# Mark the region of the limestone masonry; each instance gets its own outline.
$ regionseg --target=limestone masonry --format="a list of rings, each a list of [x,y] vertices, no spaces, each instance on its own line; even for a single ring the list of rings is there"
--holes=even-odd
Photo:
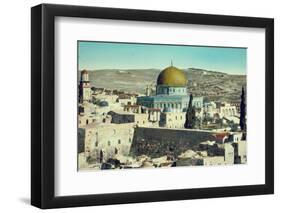
[[[194,95],[188,90],[188,86],[192,81],[189,81],[184,71],[176,67],[172,65],[163,69],[155,80],[155,85],[143,85],[143,93],[100,87],[95,87],[89,79],[89,71],[81,70],[78,86],[78,142],[77,146],[78,154],[78,170],[106,169],[147,168],[187,166],[202,166],[243,164],[247,163],[247,148],[245,123],[241,130],[241,110],[239,101],[244,101],[244,87],[242,91],[241,99],[230,102],[214,99],[210,96]],[[192,87],[197,87],[194,81]],[[119,83],[112,81],[113,85]],[[206,94],[203,90],[201,94]]]

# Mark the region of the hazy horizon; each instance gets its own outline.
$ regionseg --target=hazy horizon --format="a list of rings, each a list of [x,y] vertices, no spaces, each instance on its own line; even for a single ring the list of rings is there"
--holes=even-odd
[[[127,68],[123,69],[119,68],[114,68],[98,69],[86,69],[86,70],[91,72],[92,71],[105,71],[103,70],[110,71],[130,71],[128,70],[133,71],[131,70],[135,71],[148,70],[155,70],[160,71],[166,68],[166,67],[162,69],[156,68]],[[231,75],[246,75],[246,73],[228,73],[221,71],[214,70],[210,70],[199,68],[191,67],[193,68],[183,68],[177,67],[185,71],[187,71],[189,69],[204,70],[202,71],[212,72],[217,73],[215,72]],[[79,69],[80,73],[83,69]]]
[[[149,44],[129,43],[105,42],[85,41],[78,41],[78,64],[79,70],[85,69],[90,70],[119,69],[117,70],[142,69],[156,69],[161,70],[171,65],[172,60],[173,66],[184,69],[192,68],[237,75],[246,74],[246,58],[247,48],[227,47],[192,46],[182,45]]]

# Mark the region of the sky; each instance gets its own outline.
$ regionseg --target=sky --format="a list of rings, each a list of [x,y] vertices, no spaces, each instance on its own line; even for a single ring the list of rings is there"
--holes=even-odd
[[[224,72],[230,74],[246,74],[247,48],[216,47],[198,46],[174,45],[148,44],[132,43],[101,42],[83,41],[78,41],[78,65],[80,70],[85,69],[89,70],[110,69],[148,69],[152,68],[159,69],[163,69],[171,65],[171,61],[173,62],[173,66],[183,69],[192,68],[196,68]]]

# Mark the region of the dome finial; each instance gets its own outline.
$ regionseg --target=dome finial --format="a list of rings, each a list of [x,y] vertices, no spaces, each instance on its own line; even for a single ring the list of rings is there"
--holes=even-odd
[[[173,61],[171,59],[171,66],[173,66]]]

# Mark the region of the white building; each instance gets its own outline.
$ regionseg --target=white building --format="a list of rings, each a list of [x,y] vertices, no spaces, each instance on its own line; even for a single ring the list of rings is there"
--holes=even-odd
[[[200,145],[201,150],[207,151],[209,157],[219,156],[223,156],[224,162],[224,164],[234,164],[234,158],[235,154],[234,152],[234,148],[232,145],[232,143],[225,143],[221,144],[208,141],[209,142],[202,142]]]
[[[122,95],[119,95],[116,101],[123,107],[127,105],[135,105],[137,101],[136,97],[132,95],[120,94]]]
[[[228,103],[224,102],[220,104],[219,107],[219,111],[220,117],[229,117],[237,115],[237,110],[236,106],[233,106]]]
[[[207,115],[211,117],[214,117],[214,114],[218,113],[219,111],[216,106],[216,103],[214,102],[207,102],[209,103],[204,103],[203,108],[203,112],[206,116]]]
[[[186,119],[185,118],[185,112],[162,112],[160,116],[159,126],[161,127],[172,128],[184,128],[184,124]]]
[[[87,70],[83,70],[81,73],[79,88],[79,102],[82,103],[86,102],[90,102],[92,98],[92,92],[89,79],[89,74]]]
[[[232,143],[232,144],[234,148],[235,156],[234,160],[236,164],[245,164],[247,161],[247,145],[246,141],[236,141]]]
[[[203,108],[204,114],[210,116],[210,117],[214,117],[215,115],[219,115],[220,118],[227,117],[225,118],[230,118],[238,115],[237,111],[237,107],[234,105],[229,104],[231,103],[223,102],[207,102],[209,103],[204,103],[204,107]]]
[[[102,94],[95,94],[94,96],[96,100],[104,101],[108,102],[109,105],[113,104],[117,102],[118,96],[113,94],[105,94],[105,92],[100,93]]]
[[[123,155],[127,156],[129,153],[133,138],[134,130],[134,124],[130,123],[122,124],[115,124],[109,123],[111,124],[101,124],[97,125],[93,124],[88,125],[83,128],[85,130],[84,143],[85,157],[90,157],[98,162],[106,161],[107,159],[112,158],[116,155]]]
[[[111,122],[116,124],[131,123],[135,124],[136,126],[143,127],[156,127],[159,125],[157,124],[156,126],[153,117],[151,117],[150,119],[151,114],[149,113],[135,113],[123,111],[119,111],[115,112],[116,111],[111,111],[107,114],[110,115],[112,117],[112,121]],[[153,116],[153,114],[151,115]]]

